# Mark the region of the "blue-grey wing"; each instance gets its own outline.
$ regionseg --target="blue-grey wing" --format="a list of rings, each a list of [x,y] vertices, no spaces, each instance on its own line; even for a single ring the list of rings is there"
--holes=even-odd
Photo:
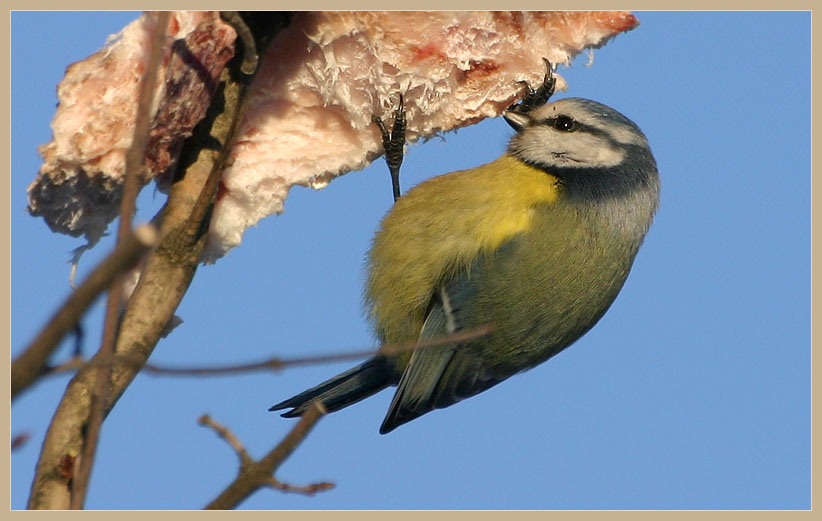
[[[481,359],[471,347],[471,343],[482,342],[482,338],[470,341],[415,349],[405,370],[402,375],[387,414],[380,428],[380,433],[385,433],[434,409],[447,407],[463,399],[483,391],[503,380],[489,376],[483,367]],[[468,305],[474,292],[468,273],[477,274],[479,266],[474,265],[472,269],[444,284],[432,301],[431,308],[419,336],[419,341],[443,338],[464,329],[467,322]]]

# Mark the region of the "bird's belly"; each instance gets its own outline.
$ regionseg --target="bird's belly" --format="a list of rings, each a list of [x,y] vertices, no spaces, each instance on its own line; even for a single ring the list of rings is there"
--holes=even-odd
[[[561,243],[554,243],[551,251],[546,251],[533,244],[514,244],[513,248],[521,248],[519,252],[506,252],[485,261],[485,266],[476,273],[475,297],[469,314],[473,326],[490,325],[493,331],[479,350],[485,365],[493,375],[513,374],[532,367],[546,360],[570,345],[596,324],[610,306],[624,283],[630,265],[611,260],[617,258],[625,258],[624,251],[617,254],[597,241],[579,240],[568,240]]]

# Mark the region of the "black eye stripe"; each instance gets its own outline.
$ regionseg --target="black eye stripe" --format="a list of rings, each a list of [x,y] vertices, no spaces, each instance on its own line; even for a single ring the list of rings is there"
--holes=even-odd
[[[614,148],[625,148],[634,145],[618,141],[608,131],[593,125],[579,121],[568,115],[564,114],[560,114],[535,121],[532,125],[544,125],[558,132],[567,133],[583,133],[598,137],[606,141]],[[617,121],[608,121],[605,125],[612,125],[615,131],[627,131],[635,135],[637,129],[628,125],[623,124]],[[562,128],[562,117],[573,122],[573,129]]]
[[[605,138],[610,141],[614,141],[608,133],[596,127],[581,122],[567,115],[560,115],[540,120],[540,123],[559,131],[570,132],[584,132]],[[570,130],[561,128],[557,128],[558,121],[561,118],[566,118],[573,122],[573,130]]]
[[[559,115],[543,120],[543,124],[547,125],[556,130],[564,132],[573,132],[579,129],[580,127],[579,123],[571,117],[566,115]]]

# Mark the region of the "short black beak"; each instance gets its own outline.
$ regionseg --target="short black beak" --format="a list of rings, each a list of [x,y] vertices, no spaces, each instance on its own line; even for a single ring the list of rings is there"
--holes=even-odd
[[[525,127],[529,126],[531,122],[531,118],[526,114],[518,112],[512,111],[504,111],[503,116],[506,121],[514,130],[518,132],[522,131]]]

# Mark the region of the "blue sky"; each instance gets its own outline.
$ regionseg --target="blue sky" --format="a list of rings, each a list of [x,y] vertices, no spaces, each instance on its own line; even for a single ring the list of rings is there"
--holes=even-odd
[[[625,288],[601,322],[573,346],[542,365],[458,405],[426,415],[382,437],[377,431],[393,394],[387,391],[323,419],[276,476],[295,485],[330,480],[338,487],[312,498],[263,490],[241,505],[248,509],[802,509],[810,508],[810,128],[810,13],[637,13],[641,26],[596,51],[591,68],[584,54],[562,73],[571,87],[563,96],[587,97],[608,104],[638,123],[648,137],[659,165],[663,186],[661,207]],[[359,307],[364,255],[376,226],[391,204],[390,182],[382,160],[365,170],[340,177],[323,190],[293,189],[282,216],[270,217],[246,233],[243,245],[213,266],[201,267],[178,312],[185,322],[157,347],[151,361],[158,364],[203,365],[356,350],[374,345]],[[127,391],[105,423],[87,508],[201,508],[235,477],[238,462],[226,444],[195,422],[205,412],[232,429],[256,458],[268,451],[295,423],[265,410],[271,405],[353,365],[344,363],[286,370],[280,373],[199,379],[140,376]],[[12,354],[28,342],[68,292],[68,253],[82,241],[51,233],[43,221],[27,216],[25,190],[40,165],[35,146],[49,141],[57,85],[67,65],[92,53],[136,15],[131,13],[16,13],[11,14],[11,252]],[[501,154],[511,131],[502,120],[492,120],[410,148],[401,172],[405,189],[433,175],[486,163]],[[30,390],[13,404],[11,433],[29,432],[33,439],[11,456],[11,507],[24,509],[42,438],[68,378],[56,376]],[[88,352],[99,342],[103,305],[100,301],[84,319]],[[149,188],[141,194],[139,218],[147,221],[164,199]],[[108,239],[82,259],[81,279],[112,246]]]

